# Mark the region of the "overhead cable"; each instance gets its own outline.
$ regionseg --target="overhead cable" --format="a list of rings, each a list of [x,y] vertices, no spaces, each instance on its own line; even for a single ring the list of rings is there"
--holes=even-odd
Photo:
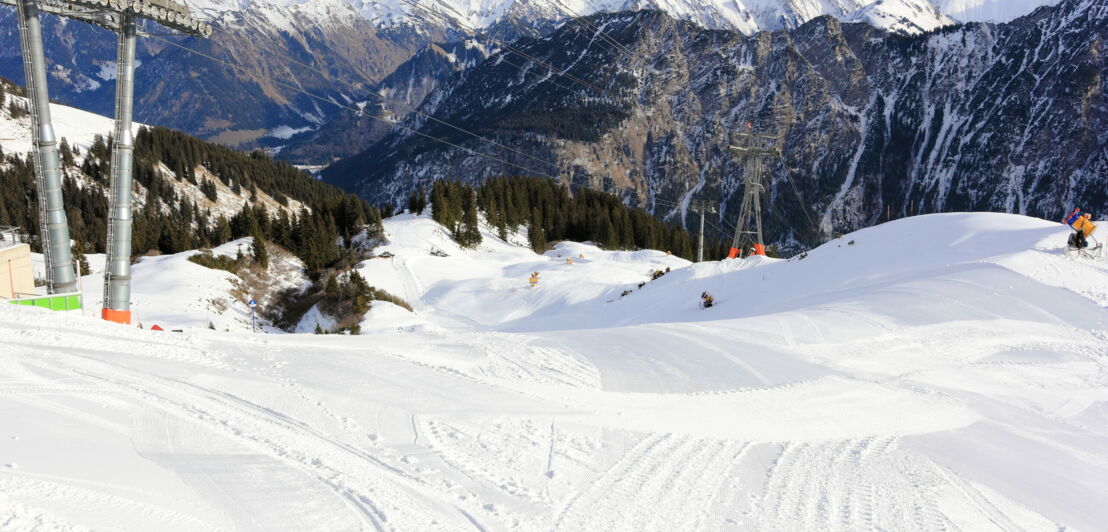
[[[331,98],[327,98],[268,76],[255,73],[244,67],[218,58],[211,55],[158,36],[149,37],[191,53],[195,54],[233,69],[243,72],[260,80],[265,80],[297,93],[363,115],[363,110],[340,103]],[[414,134],[458,149],[473,155],[514,167],[534,174],[556,179],[555,176],[484,153],[478,152],[449,141],[429,135],[406,125],[369,114],[364,115],[370,118],[410,132]]]

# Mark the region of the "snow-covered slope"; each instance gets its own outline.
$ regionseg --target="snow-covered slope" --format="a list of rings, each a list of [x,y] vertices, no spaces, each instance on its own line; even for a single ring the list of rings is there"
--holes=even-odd
[[[52,103],[50,109],[55,134],[60,138],[65,138],[70,145],[79,148],[83,153],[93,144],[95,135],[106,137],[112,134],[115,122],[110,118],[71,107]],[[0,111],[0,146],[7,154],[31,152],[32,148],[30,119],[29,115],[16,119],[12,118],[7,107],[11,101],[23,109],[29,109],[29,104],[26,98],[7,93],[3,107]],[[132,131],[136,134],[143,125],[135,122]]]
[[[294,216],[305,204],[298,199],[286,197],[283,202],[259,189],[255,198],[236,192],[222,180],[204,167],[199,165],[195,170],[198,179],[211,181],[216,191],[214,200],[208,198],[200,188],[185,180],[175,180],[173,171],[163,163],[157,169],[171,188],[183,199],[189,200],[215,217],[222,216],[229,219],[242,209],[244,204],[252,202],[262,205],[270,212],[276,213],[282,211]],[[79,153],[75,158],[76,166],[80,168],[97,136],[107,139],[114,133],[114,119],[65,105],[50,104],[51,116],[55,135],[77,149]],[[0,148],[5,154],[27,156],[32,149],[31,119],[28,114],[14,119],[7,104],[12,103],[23,109],[30,109],[26,98],[7,93],[4,106],[0,106]],[[76,168],[66,168],[65,176],[74,178],[82,186],[93,186],[92,180]],[[146,190],[140,183],[136,183],[136,210],[146,204]],[[144,124],[133,123],[133,134],[137,134]]]
[[[936,4],[943,13],[959,21],[977,21],[1000,22],[1008,21],[1027,14],[1040,6],[1057,4],[1059,0],[936,0]]]
[[[187,328],[196,329],[211,327],[224,332],[242,332],[251,330],[251,312],[246,302],[255,298],[263,311],[276,304],[277,296],[284,289],[304,289],[309,282],[302,272],[304,267],[301,261],[273,244],[269,244],[271,259],[265,275],[267,283],[261,285],[256,274],[244,273],[244,278],[223,270],[208,268],[187,260],[200,251],[189,251],[168,255],[140,257],[132,267],[132,292],[133,318],[136,325],[146,328],[156,325],[166,330]],[[98,317],[102,306],[105,254],[87,254],[89,272],[80,279],[85,305],[80,313],[90,317]],[[253,239],[248,237],[228,242],[209,251],[216,256],[234,257],[239,253],[251,257]],[[32,266],[37,278],[45,277],[42,254],[33,253]],[[270,324],[263,314],[258,321],[258,326],[269,332],[282,332]]]
[[[0,521],[13,528],[242,529],[550,530],[853,529],[1098,529],[1108,518],[1108,264],[1072,260],[1061,253],[1067,229],[1056,223],[1002,214],[951,214],[906,219],[850,234],[794,259],[687,264],[658,253],[611,253],[567,242],[542,256],[497,240],[471,251],[451,247],[431,220],[406,217],[385,222],[390,244],[360,268],[370,281],[409,297],[423,325],[387,328],[362,336],[245,334],[186,327],[183,333],[155,332],[106,324],[82,315],[0,305]],[[637,289],[650,269],[665,265],[673,271]],[[717,306],[700,310],[697,295],[706,289],[715,293]],[[540,286],[527,289],[526,275],[540,271]]]
[[[844,19],[851,21],[864,22],[876,27],[904,34],[913,35],[929,31],[954,24],[954,20],[944,14],[929,0],[881,0],[862,7]]]

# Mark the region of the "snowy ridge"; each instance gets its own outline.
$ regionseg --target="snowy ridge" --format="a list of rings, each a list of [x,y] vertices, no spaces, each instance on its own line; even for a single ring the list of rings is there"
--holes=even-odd
[[[882,0],[863,7],[846,17],[848,21],[864,22],[876,27],[903,34],[912,35],[930,31],[946,26],[953,25],[955,21],[944,15],[928,0]]]
[[[115,122],[110,118],[71,107],[52,103],[50,109],[55,133],[60,139],[65,138],[70,145],[79,148],[83,154],[93,143],[95,136],[99,135],[106,138],[112,134]],[[5,97],[5,105],[0,108],[0,145],[7,154],[24,154],[32,151],[31,130],[31,121],[29,115],[16,119],[12,118],[8,108],[8,102],[14,101],[20,108],[29,109],[29,103],[26,98],[8,93]],[[143,124],[135,122],[132,127],[135,135]]]
[[[360,267],[368,282],[403,294],[416,310],[409,325],[370,315],[362,336],[229,334],[183,323],[183,333],[151,332],[107,324],[88,317],[0,305],[0,407],[11,421],[0,428],[0,518],[15,528],[254,529],[704,530],[949,529],[1095,529],[1108,518],[1108,314],[1108,264],[1072,260],[1060,252],[1068,230],[1057,223],[1004,214],[951,214],[910,218],[848,234],[801,257],[689,264],[656,251],[610,252],[568,241],[541,256],[490,236],[475,250],[458,249],[430,219],[404,216],[385,221],[389,243]],[[184,305],[192,295],[181,292],[143,307]],[[702,290],[712,290],[718,305],[700,310],[695,301]],[[658,266],[670,266],[671,272],[638,288]],[[527,289],[526,275],[541,273],[540,286]]]
[[[661,9],[676,18],[690,20],[711,29],[733,29],[749,34],[760,31],[795,27],[818,16],[829,15],[850,21],[863,21],[888,30],[912,34],[955,23],[949,15],[961,21],[982,20],[1002,22],[1025,14],[1035,7],[1053,2],[1049,0],[1025,0],[1013,3],[983,0],[942,0],[937,4],[929,0],[605,0],[595,2],[583,0],[418,0],[419,5],[475,28],[485,28],[502,21],[514,13],[525,13],[528,18],[559,20],[570,18],[567,12],[583,15],[638,9]],[[338,20],[353,12],[381,27],[429,23],[410,4],[396,0],[381,2],[374,0],[244,0],[237,2],[221,2],[210,0],[188,0],[192,7],[212,17],[221,17],[228,13],[253,8],[272,15],[271,23],[281,28],[302,16],[315,20]]]

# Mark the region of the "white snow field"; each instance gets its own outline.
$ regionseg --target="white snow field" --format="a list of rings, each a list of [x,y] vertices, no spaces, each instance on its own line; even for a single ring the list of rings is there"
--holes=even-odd
[[[182,275],[202,285],[207,271],[177,256],[145,259],[135,267],[138,294],[156,294],[160,282],[169,287],[161,299],[144,295],[137,310],[185,332],[158,332],[103,323],[91,317],[0,304],[0,530],[605,530],[1104,530],[1108,519],[1108,263],[1071,259],[1061,252],[1068,229],[1058,223],[1004,214],[948,214],[903,219],[847,235],[793,260],[754,259],[691,264],[658,252],[605,252],[586,244],[564,243],[542,256],[490,236],[476,251],[461,250],[428,218],[401,216],[385,222],[389,244],[360,266],[368,281],[408,300],[416,312],[376,302],[359,336],[251,334],[233,319],[213,332],[192,304],[218,291],[222,271],[206,288],[182,289]],[[717,306],[700,310],[697,296],[706,289],[716,296]],[[650,270],[669,266],[672,272],[637,289]],[[526,287],[532,271],[541,272],[538,288]]]

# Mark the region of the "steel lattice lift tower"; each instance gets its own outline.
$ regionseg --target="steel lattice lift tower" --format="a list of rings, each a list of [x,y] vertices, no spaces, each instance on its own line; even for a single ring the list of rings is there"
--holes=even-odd
[[[738,134],[739,145],[730,147],[739,157],[748,160],[744,191],[739,217],[736,224],[736,228],[728,258],[740,257],[746,245],[751,244],[755,255],[766,255],[763,237],[761,211],[761,194],[764,190],[762,182],[762,160],[767,157],[780,158],[782,154],[779,144],[780,138],[776,136],[760,135],[750,131]],[[753,216],[753,230],[750,224]]]
[[[102,318],[113,322],[130,323],[130,262],[131,258],[133,149],[132,120],[137,19],[148,19],[182,34],[203,37],[211,36],[212,27],[192,17],[185,5],[170,0],[0,0],[0,4],[14,5],[17,9],[27,86],[30,98],[35,150],[35,168],[39,200],[43,250],[47,268],[48,289],[51,293],[76,290],[76,282],[62,197],[58,147],[50,116],[45,57],[43,50],[40,13],[45,12],[104,27],[118,34],[115,118],[111,167],[107,257]]]

